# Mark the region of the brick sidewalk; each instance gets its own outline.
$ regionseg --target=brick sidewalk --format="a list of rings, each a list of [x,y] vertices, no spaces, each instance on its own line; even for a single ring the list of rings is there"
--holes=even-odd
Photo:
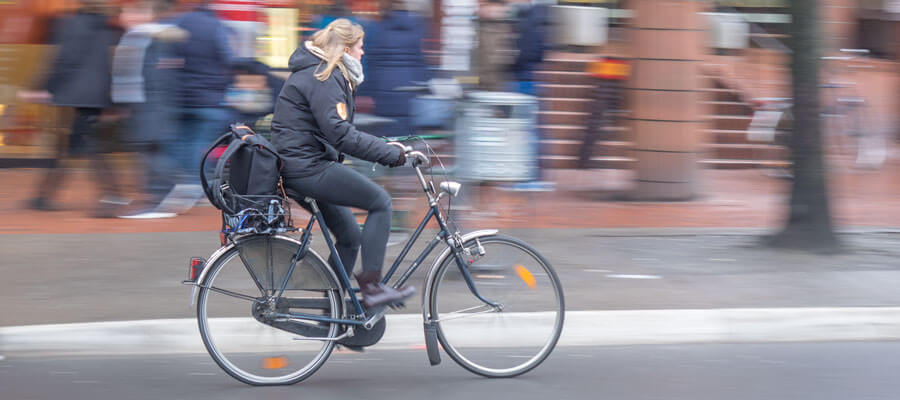
[[[578,171],[573,170],[551,170],[548,179],[558,182],[557,190],[552,192],[515,192],[506,190],[500,185],[484,185],[477,192],[475,219],[463,222],[465,228],[675,228],[706,227],[741,228],[766,228],[779,226],[789,188],[787,182],[764,176],[757,170],[703,170],[700,175],[700,198],[686,202],[634,202],[617,200],[630,186],[630,172],[613,170]],[[32,194],[42,169],[0,169],[0,234],[35,233],[104,233],[213,231],[219,228],[219,212],[210,206],[197,207],[185,214],[171,219],[149,220],[95,219],[87,216],[97,193],[86,172],[75,172],[57,200],[67,210],[55,212],[37,212],[23,209],[22,204]],[[895,161],[878,171],[844,171],[833,174],[831,181],[833,216],[838,227],[900,227],[900,165]],[[394,209],[423,210],[424,202],[421,198],[414,200],[397,200]]]

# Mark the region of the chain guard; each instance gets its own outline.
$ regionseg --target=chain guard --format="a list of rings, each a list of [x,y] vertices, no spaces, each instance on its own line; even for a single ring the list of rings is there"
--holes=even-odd
[[[318,323],[293,320],[272,320],[267,318],[265,314],[268,306],[262,297],[259,302],[254,302],[251,311],[252,316],[259,322],[287,332],[306,337],[316,338],[327,337],[329,329],[327,324],[323,325]],[[276,311],[280,313],[289,313],[289,299],[281,298],[276,305]]]
[[[345,338],[337,342],[339,344],[350,346],[362,347],[374,345],[383,337],[386,327],[386,318],[382,317],[369,331],[360,325],[354,329],[354,336]]]

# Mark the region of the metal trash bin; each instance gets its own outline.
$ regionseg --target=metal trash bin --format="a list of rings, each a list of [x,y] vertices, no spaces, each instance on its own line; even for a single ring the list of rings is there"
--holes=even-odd
[[[518,93],[477,91],[468,93],[459,111],[455,134],[456,174],[459,178],[474,181],[525,181],[536,177],[537,161],[536,113],[538,105],[535,97]]]

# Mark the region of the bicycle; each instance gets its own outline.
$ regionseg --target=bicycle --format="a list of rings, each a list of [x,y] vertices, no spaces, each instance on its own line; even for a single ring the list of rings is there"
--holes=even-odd
[[[864,126],[864,122],[868,120],[866,101],[857,91],[855,82],[842,82],[833,80],[819,86],[825,90],[826,100],[820,114],[825,141],[825,153],[833,166],[872,169],[879,169],[887,157],[887,144],[883,135],[871,127]],[[757,106],[753,114],[748,132],[748,141],[769,143],[787,147],[787,134],[791,131],[793,99],[773,97],[752,99]],[[840,70],[832,64],[843,63],[847,72],[867,67],[850,64],[856,60],[856,54],[867,54],[868,50],[852,49],[840,49],[848,56],[831,56],[821,58],[833,65],[826,65],[826,71],[834,76]],[[783,178],[792,178],[784,164],[776,161],[761,162],[759,166],[765,169],[767,175]],[[761,154],[754,154],[755,158],[762,159]]]
[[[272,200],[267,215],[223,215],[223,245],[206,260],[193,259],[187,284],[192,286],[192,304],[196,304],[199,330],[206,349],[217,364],[233,378],[251,385],[282,385],[298,383],[314,374],[326,361],[336,345],[369,346],[378,342],[384,333],[386,306],[366,311],[358,297],[359,289],[352,287],[348,272],[336,256],[335,246],[315,200],[304,197],[313,213],[303,230],[293,226],[287,200]],[[460,184],[446,180],[435,188],[433,175],[427,180],[423,168],[431,168],[429,156],[397,142],[390,142],[404,149],[427,199],[428,211],[382,280],[388,285],[414,244],[433,218],[440,230],[393,284],[395,288],[402,286],[440,243],[445,246],[431,265],[426,278],[422,298],[426,353],[432,366],[441,362],[438,344],[451,359],[469,371],[487,377],[513,377],[529,371],[541,364],[556,346],[562,331],[565,311],[563,288],[552,266],[538,251],[519,239],[502,235],[496,230],[481,230],[463,234],[451,229],[440,200],[459,195]],[[317,222],[332,257],[333,267],[310,247],[312,228]],[[286,235],[291,232],[301,232],[299,240]],[[497,358],[498,346],[504,354]]]

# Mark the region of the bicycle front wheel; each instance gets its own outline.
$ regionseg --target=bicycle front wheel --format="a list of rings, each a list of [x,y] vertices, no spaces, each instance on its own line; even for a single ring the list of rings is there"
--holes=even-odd
[[[559,279],[549,262],[527,244],[515,238],[496,235],[467,241],[464,246],[476,255],[469,257],[466,269],[471,277],[474,289],[486,300],[498,306],[492,306],[475,297],[454,257],[449,257],[439,266],[430,288],[429,305],[432,320],[436,322],[438,339],[444,350],[454,361],[474,373],[489,377],[510,377],[522,374],[536,367],[547,358],[554,348],[561,334],[564,318],[564,295]],[[481,246],[484,256],[478,256]]]
[[[327,359],[334,347],[333,340],[339,332],[338,324],[280,317],[274,314],[306,314],[339,318],[341,314],[341,291],[333,274],[321,258],[310,250],[296,265],[285,285],[285,291],[281,297],[276,296],[284,283],[292,259],[301,245],[296,241],[284,236],[258,235],[240,239],[234,246],[212,262],[209,272],[201,283],[197,307],[197,314],[200,333],[207,350],[218,365],[232,377],[250,385],[280,385],[296,383],[312,375]]]

